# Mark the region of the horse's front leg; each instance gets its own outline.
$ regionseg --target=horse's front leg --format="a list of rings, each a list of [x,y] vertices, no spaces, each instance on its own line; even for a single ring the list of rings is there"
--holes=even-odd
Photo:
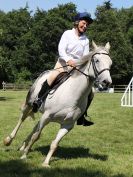
[[[44,167],[49,167],[49,163],[51,158],[53,154],[56,150],[58,146],[59,143],[64,136],[72,129],[74,125],[69,125],[71,126],[64,126],[60,128],[62,129],[59,130],[57,135],[54,141],[53,140],[50,146],[50,149],[42,165]]]
[[[45,113],[40,120],[34,128],[30,135],[29,135],[23,143],[23,145],[20,149],[20,150],[24,150],[24,153],[21,157],[21,159],[25,159],[26,158],[29,151],[34,143],[39,139],[41,132],[44,127],[45,126],[49,123],[49,119],[47,115]]]
[[[31,109],[28,105],[24,105],[22,109],[22,113],[21,114],[18,122],[16,126],[13,130],[11,134],[4,139],[4,145],[9,146],[15,137],[21,125],[26,118],[30,115]]]

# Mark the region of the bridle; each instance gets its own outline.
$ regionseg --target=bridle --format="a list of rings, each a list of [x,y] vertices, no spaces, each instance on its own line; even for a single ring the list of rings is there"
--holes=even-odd
[[[104,68],[103,70],[99,71],[98,70],[95,64],[94,57],[95,55],[100,54],[98,55],[102,54],[110,56],[109,55],[108,53],[100,53],[96,52],[98,53],[94,53],[91,58],[91,61],[89,67],[90,70],[90,66],[92,62],[92,64],[93,68],[95,76],[96,76],[96,80],[97,79],[99,75],[103,72],[107,70],[110,70],[110,68]],[[89,77],[89,75],[83,72],[79,69],[77,68],[73,68],[78,71],[87,77]]]
[[[109,56],[109,54],[107,53],[94,53],[92,56],[91,61],[93,68],[96,78],[103,72],[107,70],[110,70],[110,68],[104,68],[103,70],[99,71],[97,70],[94,60],[94,56],[98,54],[100,55],[101,54]]]

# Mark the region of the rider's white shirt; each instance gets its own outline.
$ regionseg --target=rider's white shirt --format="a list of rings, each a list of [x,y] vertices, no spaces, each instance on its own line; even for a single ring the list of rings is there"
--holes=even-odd
[[[74,27],[72,30],[68,30],[64,32],[60,40],[58,48],[59,54],[59,59],[62,59],[66,61],[66,62],[71,59],[74,60],[81,58],[83,56],[88,54],[89,52],[89,39],[84,34],[79,37],[77,36]]]

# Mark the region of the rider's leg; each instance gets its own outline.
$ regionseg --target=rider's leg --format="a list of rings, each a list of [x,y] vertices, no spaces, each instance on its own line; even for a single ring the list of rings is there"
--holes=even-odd
[[[64,66],[66,65],[65,61],[60,62],[62,61],[57,61],[57,63],[56,63],[53,71],[52,71],[47,79],[48,84],[51,86],[53,82],[54,82],[58,75],[66,70],[65,68],[68,68]]]
[[[94,123],[85,119],[85,116],[87,116],[87,111],[94,97],[94,93],[92,89],[91,92],[88,97],[88,100],[87,105],[85,111],[82,115],[77,121],[77,125],[89,126],[94,124]]]
[[[46,97],[49,89],[50,89],[50,85],[48,84],[47,79],[42,85],[41,89],[38,95],[38,99],[33,102],[32,109],[33,112],[36,113],[40,107],[42,103],[43,99],[42,98],[44,94],[45,93],[46,93],[44,97]]]
[[[49,76],[45,82],[43,83],[40,91],[38,95],[38,99],[33,102],[33,106],[32,110],[35,114],[37,112],[42,103],[46,97],[50,88],[50,87],[54,81],[55,79],[60,73],[65,71],[64,66],[63,68],[64,64],[65,63],[62,63],[58,61],[57,62],[55,66],[53,72],[52,70]]]

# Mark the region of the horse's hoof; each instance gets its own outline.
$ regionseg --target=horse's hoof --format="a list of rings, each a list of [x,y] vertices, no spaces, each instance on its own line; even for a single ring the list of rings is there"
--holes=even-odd
[[[43,162],[42,167],[49,168],[50,168],[50,165],[45,163],[44,164]]]
[[[5,138],[3,142],[5,146],[9,146],[11,144],[12,140],[10,136],[9,136]]]
[[[23,152],[25,148],[23,146],[17,150],[19,150],[19,151]]]
[[[23,150],[24,152],[25,147],[25,143],[23,143],[23,144],[18,150],[22,152]]]
[[[23,155],[19,158],[22,160],[28,159],[27,158],[26,154]]]

